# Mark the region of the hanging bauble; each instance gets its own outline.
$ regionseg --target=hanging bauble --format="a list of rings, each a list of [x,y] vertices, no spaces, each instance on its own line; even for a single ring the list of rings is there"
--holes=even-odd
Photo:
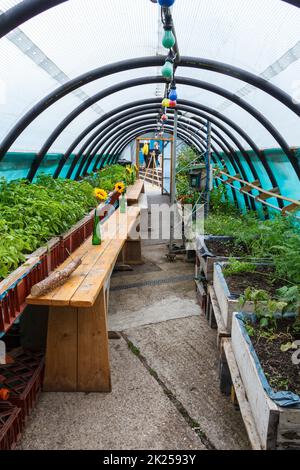
[[[163,7],[171,7],[175,2],[175,0],[158,0],[159,5]]]
[[[164,98],[162,102],[162,107],[166,108],[170,107],[170,100],[168,98]]]
[[[166,61],[162,69],[162,74],[164,78],[171,79],[173,76],[173,64],[170,60],[166,60]]]
[[[166,122],[168,120],[168,116],[165,114],[164,113],[161,117],[161,121],[164,122]]]
[[[176,87],[172,87],[169,94],[169,99],[172,101],[177,101],[178,97],[177,91]]]
[[[171,101],[170,99],[169,103],[169,107],[171,108],[175,108],[177,106],[177,102],[175,101]]]
[[[176,42],[176,40],[171,27],[165,27],[165,31],[162,42],[163,47],[167,49],[172,49],[174,46]]]

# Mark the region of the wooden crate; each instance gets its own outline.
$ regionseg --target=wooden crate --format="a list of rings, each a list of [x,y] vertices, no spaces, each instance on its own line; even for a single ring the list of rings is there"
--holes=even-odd
[[[208,285],[207,296],[206,318],[207,318],[209,324],[212,328],[217,330],[217,346],[219,350],[222,338],[230,337],[231,333],[230,331],[226,329],[221,313],[217,298],[214,289],[212,285]]]
[[[232,330],[231,347],[225,345],[225,352],[227,359],[229,368],[234,382],[236,374],[239,374],[241,383],[249,406],[249,411],[255,425],[261,448],[266,450],[270,449],[300,449],[300,406],[296,408],[284,408],[277,405],[269,396],[264,389],[259,375],[257,365],[246,341],[240,322],[235,314],[232,321]],[[248,419],[248,415],[243,415],[244,423]],[[238,396],[237,385],[235,387]],[[234,373],[235,364],[237,369]],[[244,409],[241,407],[242,415]]]
[[[202,312],[205,314],[206,310],[207,300],[207,292],[205,284],[201,281],[197,279],[195,279],[196,290],[196,294],[197,300]]]
[[[230,292],[225,278],[223,274],[222,269],[226,262],[218,262],[214,264],[213,286],[223,322],[224,325],[227,332],[231,332],[231,329],[233,312],[236,312],[240,310],[239,303],[239,298]],[[253,313],[254,309],[254,302],[246,302],[242,309],[246,313]]]
[[[233,237],[220,236],[216,236],[206,235],[208,236],[198,237],[196,245],[197,246],[196,255],[199,260],[200,268],[201,271],[205,277],[207,281],[211,283],[213,281],[214,263],[224,261],[225,261],[229,258],[225,257],[216,256],[211,252],[210,252],[206,245],[206,241],[211,240],[229,241],[233,239]]]
[[[255,421],[243,382],[235,358],[232,348],[231,338],[222,338],[220,345],[220,360],[219,365],[220,387],[221,392],[232,396],[234,390],[234,394],[238,403],[239,408],[251,446],[253,450],[263,450],[263,448],[258,432]]]

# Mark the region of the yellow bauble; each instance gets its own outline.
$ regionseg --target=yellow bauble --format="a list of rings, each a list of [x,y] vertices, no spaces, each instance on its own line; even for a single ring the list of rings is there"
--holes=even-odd
[[[170,107],[170,100],[168,98],[164,98],[166,99],[163,99],[162,104],[162,106],[167,108]]]

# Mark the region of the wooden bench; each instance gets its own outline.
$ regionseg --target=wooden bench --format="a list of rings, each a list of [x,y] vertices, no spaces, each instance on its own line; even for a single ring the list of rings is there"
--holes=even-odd
[[[82,263],[64,285],[41,297],[27,297],[28,304],[49,306],[49,310],[44,387],[45,391],[60,391],[107,392],[111,391],[111,385],[109,359],[107,321],[108,297],[110,278],[115,264],[120,257],[128,263],[141,261],[134,258],[137,250],[128,250],[128,246],[132,241],[136,244],[140,244],[140,238],[139,234],[132,238],[131,234],[138,224],[140,211],[138,207],[129,207],[126,214],[121,214],[118,209],[102,226],[102,233],[110,232],[112,238],[104,237],[101,245],[93,246],[90,238],[73,253],[72,258],[82,256]],[[70,261],[69,257],[58,269],[65,267]],[[115,226],[118,231],[117,235],[112,232]],[[139,249],[136,256],[140,256]]]
[[[138,179],[135,183],[134,185],[128,187],[126,194],[126,197],[128,206],[131,206],[138,203],[140,195],[145,192],[144,187],[144,181],[140,179]]]

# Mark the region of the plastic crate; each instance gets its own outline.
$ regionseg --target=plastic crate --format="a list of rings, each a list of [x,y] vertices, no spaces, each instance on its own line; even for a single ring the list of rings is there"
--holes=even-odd
[[[28,352],[21,349],[16,352],[9,353],[14,358],[14,363],[0,366],[0,375],[3,376],[3,383],[10,393],[9,400],[11,403],[21,409],[21,415],[22,421],[25,421],[36,403],[42,388],[44,369],[44,356],[42,353]]]
[[[6,401],[0,401],[0,450],[13,450],[16,446],[21,436],[23,425],[21,414],[21,409]]]
[[[26,298],[29,294],[32,286],[43,279],[43,274],[40,261],[33,259],[34,266],[32,266],[24,273],[25,265],[17,270],[11,275],[12,279],[11,283],[0,295],[0,333],[5,332],[10,328],[17,318],[23,311],[26,306]],[[20,276],[18,279],[18,272],[20,272]],[[30,260],[26,263],[30,264]]]

